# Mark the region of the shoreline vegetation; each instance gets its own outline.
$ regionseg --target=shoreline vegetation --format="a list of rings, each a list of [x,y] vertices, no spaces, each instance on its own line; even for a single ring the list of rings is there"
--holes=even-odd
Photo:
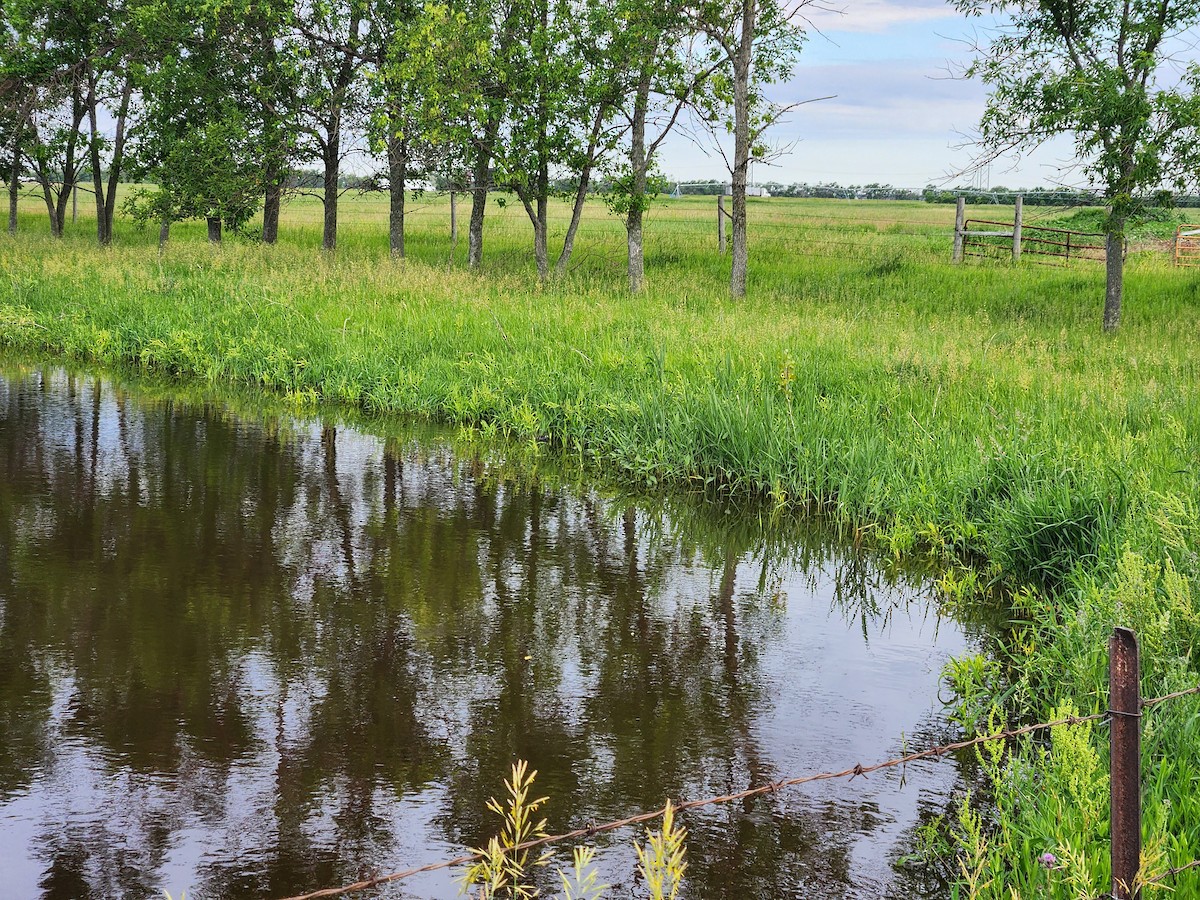
[[[763,500],[785,514],[818,513],[894,557],[938,560],[949,603],[1004,603],[1010,620],[991,655],[954,662],[946,673],[964,729],[1107,709],[1106,637],[1114,624],[1135,628],[1143,644],[1143,692],[1150,696],[1195,684],[1200,670],[1200,518],[1200,270],[1172,269],[1157,250],[1130,253],[1122,330],[1106,336],[1095,325],[1103,265],[949,264],[953,208],[901,201],[772,200],[749,203],[750,288],[744,300],[728,299],[728,259],[717,254],[713,197],[659,201],[646,217],[647,290],[625,291],[620,220],[589,204],[571,273],[539,286],[519,205],[490,208],[482,272],[464,271],[465,247],[451,248],[448,201],[429,195],[414,200],[404,262],[389,258],[385,198],[344,199],[338,250],[321,253],[321,204],[296,198],[285,208],[278,246],[232,240],[217,248],[204,242],[203,223],[177,226],[161,254],[154,235],[119,222],[113,247],[96,248],[84,217],[62,240],[51,240],[29,204],[16,237],[0,239],[0,346],[98,364],[132,364],[175,377],[261,388],[301,407],[323,402],[453,424],[575,457],[605,477],[656,490],[663,487]],[[917,852],[960,884],[960,897],[1090,897],[1108,891],[1107,731],[1062,729],[1047,745],[1027,742],[979,759],[986,783],[919,838]],[[1143,802],[1149,875],[1200,856],[1200,704],[1193,698],[1155,711],[1144,723]],[[565,230],[567,205],[554,204],[550,239]],[[1176,890],[1200,889],[1200,873],[1181,874]]]

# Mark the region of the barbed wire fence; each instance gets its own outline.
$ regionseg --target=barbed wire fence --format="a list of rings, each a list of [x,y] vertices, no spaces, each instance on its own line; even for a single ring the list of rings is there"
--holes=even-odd
[[[1140,732],[1144,713],[1172,700],[1200,694],[1200,684],[1153,698],[1141,698],[1139,649],[1134,631],[1116,627],[1109,642],[1110,678],[1109,709],[1080,717],[1075,715],[1026,725],[924,749],[866,766],[859,763],[843,769],[780,779],[733,793],[669,803],[677,813],[773,794],[787,788],[822,781],[865,778],[874,773],[1000,741],[1006,741],[1059,727],[1072,727],[1095,721],[1110,724],[1110,794],[1112,890],[1092,900],[1139,900],[1141,887],[1161,884],[1184,873],[1200,868],[1200,858],[1171,868],[1148,878],[1141,878]],[[316,900],[369,890],[422,874],[475,863],[483,858],[482,852],[471,853],[292,897],[284,900]],[[661,818],[668,809],[664,807],[523,842],[503,851],[510,855],[566,842],[590,839],[597,835]]]

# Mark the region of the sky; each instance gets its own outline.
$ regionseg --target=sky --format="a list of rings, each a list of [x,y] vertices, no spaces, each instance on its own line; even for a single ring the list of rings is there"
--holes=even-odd
[[[983,112],[986,94],[982,84],[952,75],[971,61],[970,40],[978,35],[978,20],[968,20],[944,0],[833,0],[845,9],[842,13],[818,11],[809,15],[813,25],[791,80],[774,88],[773,100],[784,104],[833,95],[834,99],[808,103],[795,110],[767,136],[772,145],[792,147],[771,166],[756,165],[751,181],[858,184],[877,182],[916,189],[928,184],[973,184],[980,187],[1027,187],[1074,182],[1071,173],[1059,174],[1072,160],[1071,141],[1059,141],[1021,160],[1001,160],[976,175],[959,175],[971,166],[974,152],[968,144]],[[679,134],[664,142],[661,167],[670,178],[684,181],[728,177],[720,155],[706,154],[695,142]]]

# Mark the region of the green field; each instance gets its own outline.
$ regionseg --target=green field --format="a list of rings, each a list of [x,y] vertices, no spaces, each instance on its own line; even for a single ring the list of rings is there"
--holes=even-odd
[[[347,195],[337,253],[320,252],[320,203],[301,197],[286,205],[276,248],[234,237],[218,248],[203,241],[203,223],[177,225],[165,253],[156,252],[157,234],[119,221],[115,246],[97,250],[82,199],[80,221],[55,243],[35,200],[25,200],[17,238],[0,237],[0,345],[80,360],[134,364],[192,379],[260,386],[303,405],[328,402],[464,425],[574,457],[603,476],[645,486],[707,491],[767,504],[782,513],[819,512],[861,539],[900,556],[930,555],[942,564],[947,602],[1004,604],[1012,623],[987,660],[966,660],[952,672],[964,719],[1040,719],[1068,707],[1087,713],[1106,708],[1106,638],[1113,624],[1130,625],[1141,634],[1146,695],[1195,684],[1200,667],[1199,496],[1200,492],[1200,270],[1175,270],[1153,245],[1129,257],[1123,325],[1115,336],[1100,333],[1103,265],[950,264],[953,207],[900,202],[772,200],[750,202],[751,280],[746,301],[727,298],[728,259],[716,253],[716,198],[663,199],[648,215],[646,292],[626,293],[622,224],[598,202],[589,207],[569,277],[538,286],[529,249],[532,231],[519,204],[489,205],[483,271],[464,271],[467,209],[459,205],[459,244],[452,254],[446,197],[412,199],[407,262],[388,258],[385,197]],[[925,847],[980,897],[1092,897],[1107,889],[1107,732],[1057,734],[1049,746],[1023,744],[1002,760],[984,759],[988,802],[962,808]],[[1200,858],[1200,706],[1193,698],[1159,708],[1145,720],[1145,822],[1152,870]],[[1179,877],[1179,896],[1200,892],[1200,873]],[[563,203],[551,226],[552,254],[568,219]],[[969,214],[1003,221],[1012,209],[981,206]],[[1050,221],[1064,211],[1027,209],[1026,222]],[[1036,860],[1049,850],[1064,866],[1049,871]]]

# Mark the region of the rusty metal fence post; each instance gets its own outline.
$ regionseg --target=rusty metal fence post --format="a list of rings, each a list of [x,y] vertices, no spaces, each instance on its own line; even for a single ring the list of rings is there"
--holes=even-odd
[[[1141,849],[1140,735],[1141,712],[1139,651],[1136,635],[1128,628],[1116,627],[1109,641],[1110,665],[1109,713],[1111,717],[1110,734],[1110,816],[1112,895],[1115,900],[1138,900],[1140,893],[1137,881]]]

